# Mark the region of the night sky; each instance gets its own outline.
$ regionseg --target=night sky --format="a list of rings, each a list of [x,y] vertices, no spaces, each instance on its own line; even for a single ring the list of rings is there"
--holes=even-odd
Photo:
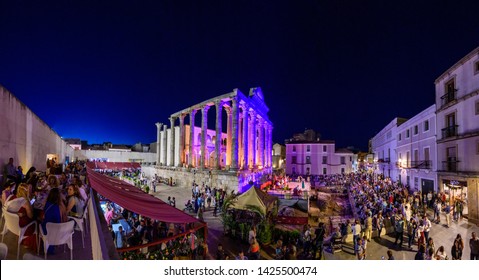
[[[75,137],[93,143],[108,141],[120,144],[148,143],[156,141],[156,122],[166,123],[171,114],[210,98],[230,92],[236,87],[246,94],[251,87],[261,87],[270,110],[269,116],[274,125],[273,141],[281,142],[306,128],[318,130],[324,139],[336,140],[337,147],[355,146],[365,150],[370,139],[396,116],[410,118],[434,103],[434,80],[460,59],[479,45],[479,1],[365,1],[177,1],[6,1],[0,1],[0,82],[64,138]]]

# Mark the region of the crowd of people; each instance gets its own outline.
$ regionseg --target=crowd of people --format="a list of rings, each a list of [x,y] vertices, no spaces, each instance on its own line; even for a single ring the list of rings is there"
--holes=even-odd
[[[62,223],[68,221],[69,217],[82,217],[88,196],[89,191],[87,186],[81,178],[84,163],[78,162],[69,164],[61,174],[57,175],[49,173],[37,172],[35,167],[31,167],[25,175],[17,170],[15,178],[10,172],[13,165],[13,160],[11,157],[8,164],[5,167],[4,177],[6,180],[3,185],[2,195],[1,199],[4,210],[12,213],[16,213],[19,217],[19,227],[24,227],[35,221],[41,224],[41,228],[44,234],[47,234],[46,223]],[[25,238],[21,243],[26,247],[32,250],[36,251],[37,247],[37,238],[33,224],[26,229]],[[55,247],[51,247],[47,250],[52,253]]]
[[[365,243],[371,241],[372,231],[376,229],[379,240],[385,228],[393,228],[395,240],[394,244],[399,251],[406,245],[408,250],[413,250],[413,246],[417,246],[416,259],[461,259],[464,243],[460,234],[457,235],[451,247],[450,255],[447,254],[444,246],[436,247],[431,232],[433,222],[440,223],[442,215],[446,222],[445,227],[450,227],[451,218],[457,221],[462,218],[462,201],[458,200],[454,201],[447,200],[444,193],[431,193],[423,194],[419,191],[412,191],[406,186],[393,182],[388,178],[374,178],[371,174],[362,173],[358,174],[350,174],[347,182],[357,218],[351,227],[355,251],[359,259],[364,259],[366,248]],[[479,242],[474,232],[470,241],[471,259],[476,258],[479,251]],[[434,212],[433,221],[429,219],[428,211]],[[406,235],[408,240],[403,240]]]

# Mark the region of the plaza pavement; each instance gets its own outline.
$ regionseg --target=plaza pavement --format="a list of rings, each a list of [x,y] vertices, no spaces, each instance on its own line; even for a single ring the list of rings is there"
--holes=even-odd
[[[433,238],[437,250],[440,246],[444,246],[446,252],[450,259],[452,244],[457,234],[461,234],[464,241],[463,260],[468,260],[470,255],[469,242],[472,232],[479,234],[479,228],[477,225],[469,224],[465,218],[459,222],[452,221],[449,228],[445,228],[445,216],[441,216],[442,224],[432,223],[432,228],[429,236]],[[230,238],[223,235],[223,226],[219,217],[214,217],[211,210],[207,210],[204,214],[204,219],[208,224],[208,238],[209,258],[213,260],[216,253],[217,244],[221,242],[224,248],[230,256],[235,256],[242,248],[246,252],[248,248],[248,244],[238,244],[238,241]],[[381,240],[374,238],[367,245],[367,260],[381,260],[381,256],[387,259],[387,250],[391,250],[396,260],[413,260],[417,251],[417,245],[413,245],[411,250],[407,248],[407,235],[405,231],[403,247],[394,246],[395,237],[393,233],[389,235],[383,236]],[[191,187],[177,186],[169,186],[162,184],[158,186],[154,195],[162,200],[167,201],[168,196],[175,197],[176,201],[176,208],[183,209],[186,201],[191,198]],[[325,253],[325,259],[330,260],[355,260],[356,258],[352,249],[352,244],[347,244],[342,252],[338,252],[333,255],[326,246]],[[271,249],[264,248],[261,253],[262,259],[274,259],[271,255]],[[428,211],[429,220],[432,220],[432,212]]]

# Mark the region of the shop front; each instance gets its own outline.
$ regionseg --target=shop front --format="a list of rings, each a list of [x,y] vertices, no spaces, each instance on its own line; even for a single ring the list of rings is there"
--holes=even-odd
[[[457,202],[461,202],[463,206],[463,217],[467,218],[471,223],[479,224],[479,178],[475,177],[444,176],[440,176],[440,191],[446,193],[446,201],[453,205]]]

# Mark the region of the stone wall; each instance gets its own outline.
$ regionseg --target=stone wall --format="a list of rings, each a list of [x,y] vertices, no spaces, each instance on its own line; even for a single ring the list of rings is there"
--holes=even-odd
[[[0,167],[1,169],[0,176],[3,175],[3,168],[11,156],[14,160],[14,166],[21,165],[25,174],[30,167],[34,166],[39,170],[46,170],[46,162],[48,154],[54,154],[57,158],[57,162],[61,163],[65,162],[65,157],[73,158],[73,149],[62,140],[60,136],[11,93],[0,85]]]
[[[156,162],[156,153],[144,152],[117,151],[95,150],[75,150],[74,155],[75,159],[81,160],[85,160],[95,158],[106,158],[110,162],[133,162],[152,163]]]

